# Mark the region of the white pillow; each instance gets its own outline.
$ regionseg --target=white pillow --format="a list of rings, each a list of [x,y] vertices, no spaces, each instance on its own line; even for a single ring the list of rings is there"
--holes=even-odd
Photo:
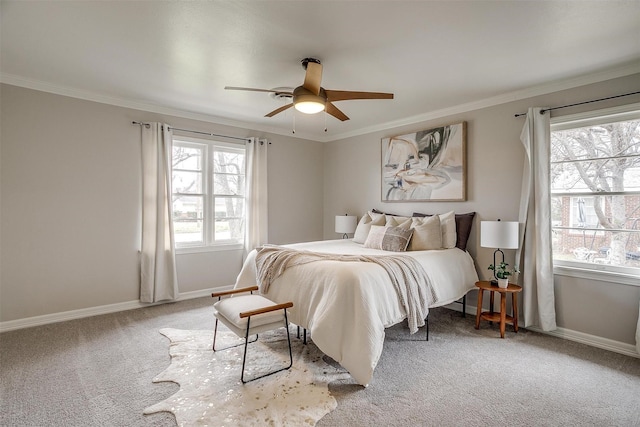
[[[386,221],[385,214],[376,214],[371,212],[367,212],[361,219],[358,224],[355,232],[353,240],[354,242],[363,244],[366,242],[370,229],[372,225],[384,225]]]
[[[442,242],[442,247],[449,249],[456,247],[457,239],[457,233],[455,219],[455,211],[451,211],[444,214],[438,215],[440,219],[441,226]]]
[[[387,216],[386,221],[386,226],[391,227],[399,227],[405,229],[410,229],[412,225],[412,218],[410,217],[394,216]]]
[[[425,250],[442,249],[442,238],[441,225],[439,216],[435,215],[431,217],[417,218],[413,218],[413,235],[409,244],[408,250],[411,251]]]
[[[455,218],[455,211],[451,211],[443,214],[421,217],[413,217],[413,226],[421,224],[425,220],[437,216],[440,218],[441,230],[442,247],[448,249],[456,247],[457,241],[457,236]]]

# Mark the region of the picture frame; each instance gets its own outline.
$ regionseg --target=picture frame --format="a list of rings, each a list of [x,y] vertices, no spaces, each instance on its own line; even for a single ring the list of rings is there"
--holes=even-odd
[[[453,124],[431,128],[403,135],[384,138],[381,141],[382,154],[381,159],[381,201],[386,202],[466,201],[466,121]]]

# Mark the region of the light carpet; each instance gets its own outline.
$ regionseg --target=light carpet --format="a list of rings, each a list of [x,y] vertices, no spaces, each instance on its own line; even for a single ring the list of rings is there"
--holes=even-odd
[[[315,346],[302,344],[299,339],[291,338],[294,363],[291,369],[245,384],[240,381],[244,346],[212,352],[212,330],[200,330],[192,331],[166,328],[159,331],[170,340],[171,365],[155,378],[153,382],[171,381],[179,384],[180,390],[165,400],[145,409],[144,413],[149,414],[164,411],[173,413],[179,426],[208,425],[260,426],[269,425],[315,425],[319,419],[336,408],[337,402],[328,389],[328,383],[349,377],[345,371],[324,362],[320,351]],[[245,378],[251,378],[289,364],[286,331],[282,330],[262,334],[257,342],[249,344],[247,356]],[[242,342],[232,332],[219,330],[216,345],[222,348]]]

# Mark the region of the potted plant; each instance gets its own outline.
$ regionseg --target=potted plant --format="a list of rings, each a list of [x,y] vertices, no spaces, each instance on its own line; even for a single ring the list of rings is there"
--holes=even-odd
[[[508,288],[508,277],[514,274],[519,272],[518,266],[513,267],[512,269],[508,269],[509,264],[502,261],[496,267],[493,263],[489,265],[488,269],[494,271],[494,275],[497,280],[499,288]]]

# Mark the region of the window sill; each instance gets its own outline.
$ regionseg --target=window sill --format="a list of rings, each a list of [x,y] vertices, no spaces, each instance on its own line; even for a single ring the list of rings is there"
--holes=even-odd
[[[598,270],[566,266],[555,265],[553,269],[554,275],[565,276],[613,283],[640,287],[640,278],[636,275],[617,272]]]
[[[239,251],[244,249],[244,246],[241,244],[234,243],[232,244],[221,244],[213,246],[200,246],[186,247],[176,248],[176,255],[180,255],[198,253],[214,252],[225,251]]]

